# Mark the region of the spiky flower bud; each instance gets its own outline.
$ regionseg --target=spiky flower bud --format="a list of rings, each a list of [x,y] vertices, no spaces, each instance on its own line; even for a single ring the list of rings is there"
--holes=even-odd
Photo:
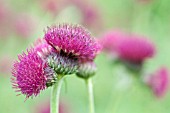
[[[90,77],[95,75],[97,69],[95,63],[93,62],[87,62],[80,64],[80,65],[78,69],[78,72],[76,74],[77,76],[82,78],[87,79]]]
[[[54,69],[50,67],[46,67],[44,71],[45,71],[45,77],[47,78],[46,85],[48,87],[49,87],[55,84],[57,80],[57,74],[54,70]]]
[[[53,70],[54,68],[54,70],[57,74],[66,75],[72,74],[77,72],[78,66],[78,60],[76,59],[70,58],[61,54],[55,53],[51,54],[48,58],[48,64]]]

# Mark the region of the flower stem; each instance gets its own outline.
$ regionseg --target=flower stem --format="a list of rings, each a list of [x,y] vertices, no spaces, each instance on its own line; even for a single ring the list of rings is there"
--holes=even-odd
[[[59,99],[61,87],[63,82],[63,78],[62,78],[58,80],[59,81],[55,83],[52,90],[51,95],[51,113],[59,113]]]
[[[95,113],[94,102],[93,88],[92,80],[90,77],[88,80],[87,78],[87,82],[86,80],[88,89],[89,103],[89,113]]]

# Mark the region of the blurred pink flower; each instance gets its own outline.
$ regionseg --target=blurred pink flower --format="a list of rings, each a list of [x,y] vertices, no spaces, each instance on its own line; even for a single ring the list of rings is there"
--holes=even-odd
[[[127,35],[123,32],[119,30],[113,30],[108,32],[107,32],[101,37],[100,42],[103,47],[103,50],[110,53],[113,52],[114,53],[115,52],[117,47],[121,40],[125,38],[126,36]]]
[[[36,113],[50,113],[50,102],[45,102],[42,104],[37,106],[35,112]],[[66,103],[62,101],[61,103],[60,101],[59,108],[59,113],[69,113],[69,109],[67,104]]]
[[[6,56],[1,56],[0,59],[0,73],[4,75],[9,74],[11,69],[12,63],[13,60],[8,56],[4,55]]]
[[[14,31],[15,31],[17,35],[21,36],[23,38],[28,38],[29,37],[34,33],[36,25],[36,21],[35,18],[34,18],[30,15],[21,13],[19,14],[18,14],[14,20],[14,24],[13,22],[14,26]]]
[[[137,2],[142,3],[146,3],[144,4],[150,3],[155,0],[137,0]]]
[[[165,95],[165,94],[168,89],[169,80],[168,78],[169,74],[167,68],[163,67],[157,70],[157,71],[152,74],[150,74],[152,75],[148,78],[147,83],[151,88],[153,92],[157,97],[161,97]]]
[[[97,7],[88,5],[85,5],[85,6],[81,8],[81,9],[83,16],[83,24],[86,25],[90,26],[95,24],[96,22],[97,24],[97,20],[98,22],[100,17]]]
[[[137,35],[131,34],[133,35],[127,35],[127,38],[125,38],[122,40],[121,41],[117,46],[116,51],[118,55],[120,58],[121,59],[129,62],[130,63],[135,64],[139,64],[143,63],[144,60],[148,58],[153,57],[155,53],[155,48],[151,41],[147,39],[146,38],[139,35]]]
[[[7,38],[11,33],[11,21],[12,17],[11,19],[12,13],[12,11],[5,1],[0,1],[0,38]]]
[[[82,14],[82,24],[86,26],[91,27],[91,26],[93,27],[100,28],[100,30],[102,25],[101,18],[101,17],[99,9],[94,3],[93,5],[93,2],[89,0],[85,1],[87,0],[71,0],[72,3],[79,9]]]
[[[63,8],[67,5],[67,0],[39,0],[40,4],[40,5],[42,8],[43,9],[48,12],[52,14],[53,16],[57,16],[55,15]]]

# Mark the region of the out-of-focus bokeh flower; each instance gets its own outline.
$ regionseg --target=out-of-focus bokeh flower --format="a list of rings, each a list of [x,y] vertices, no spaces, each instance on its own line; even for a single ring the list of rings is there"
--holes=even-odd
[[[18,13],[20,14],[16,14],[15,19],[13,21],[13,25],[14,29],[13,27],[15,33],[17,34],[15,35],[21,36],[19,37],[25,38],[25,39],[30,37],[35,32],[36,24],[36,19],[32,16],[28,14],[24,13]]]
[[[52,14],[54,16],[56,16],[58,12],[67,6],[67,0],[39,0],[39,3],[43,10],[48,12]]]
[[[11,23],[12,15],[12,11],[10,7],[6,2],[2,0],[1,2],[0,0],[0,38],[6,39],[4,38],[6,38],[12,33],[11,29],[12,29]]]
[[[154,94],[158,97],[161,97],[165,95],[168,89],[169,81],[169,76],[168,78],[169,74],[168,69],[166,67],[162,67],[160,68],[155,72],[151,74],[148,78],[147,82],[146,82],[152,90]]]
[[[143,37],[139,35],[134,35],[133,34],[129,35],[126,39],[125,37],[118,45],[117,50],[116,50],[120,58],[123,60],[130,62],[130,63],[139,64],[143,63],[143,62],[145,59],[153,57],[155,53],[155,48],[152,42],[144,37]]]
[[[3,56],[1,56],[0,59],[0,73],[4,75],[5,76],[9,74],[11,69],[12,64],[12,60],[13,61],[11,57],[7,55]]]
[[[104,51],[111,53],[113,52],[114,53],[115,52],[118,45],[121,41],[123,39],[126,37],[126,34],[123,32],[119,30],[113,30],[108,32],[107,32],[101,37],[100,42],[102,46]]]
[[[136,0],[137,2],[147,4],[148,3],[150,3],[155,0]]]
[[[102,22],[100,11],[98,7],[96,6],[97,5],[92,2],[94,1],[86,0],[70,0],[71,3],[77,7],[80,11],[82,15],[82,24],[87,27],[91,27],[96,29],[97,28],[99,29],[100,28],[101,30]]]
[[[45,102],[42,104],[37,106],[35,110],[35,113],[50,113],[50,102]],[[63,102],[64,101],[60,101],[59,106],[59,113],[70,113],[69,110],[70,110],[68,106],[65,101]]]

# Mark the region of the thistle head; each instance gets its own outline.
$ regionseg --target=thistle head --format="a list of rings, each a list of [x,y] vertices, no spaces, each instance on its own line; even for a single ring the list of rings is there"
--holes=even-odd
[[[78,58],[77,59],[82,61],[93,60],[96,56],[100,49],[100,45],[97,42],[86,29],[78,25],[62,24],[60,24],[60,25],[49,28],[48,29],[46,32],[44,37],[46,41],[58,51],[59,54],[62,51],[66,56],[74,58]]]
[[[48,64],[50,68],[54,69],[54,71],[58,74],[64,75],[68,75],[76,73],[78,68],[78,60],[76,59],[71,58],[64,56],[66,55],[61,54],[62,52],[60,54],[56,53],[52,53],[48,58]]]
[[[43,59],[42,55],[39,54],[40,50],[36,47],[34,48],[29,49],[31,50],[27,50],[27,53],[23,53],[23,54],[18,56],[19,61],[16,61],[13,66],[12,73],[13,77],[12,78],[13,88],[15,88],[17,92],[21,92],[22,94],[26,95],[26,98],[37,96],[40,92],[48,87],[53,85],[56,81],[56,77],[57,75],[48,65],[46,61],[46,60]]]
[[[26,14],[24,13],[20,13],[22,14],[18,14],[15,18],[13,24],[14,30],[16,34],[26,39],[27,38],[34,34],[36,27],[36,19],[31,15]]]
[[[155,95],[158,97],[162,97],[166,92],[168,88],[169,80],[168,75],[169,77],[169,74],[167,68],[163,67],[161,68],[154,73],[148,78],[147,83],[150,87]]]
[[[90,77],[94,76],[97,70],[96,66],[94,62],[85,62],[80,64],[77,72],[76,75],[81,78],[88,79]]]
[[[125,33],[121,32],[123,31],[117,30],[112,30],[114,31],[110,31],[104,34],[101,39],[100,42],[102,46],[104,51],[111,53],[113,53],[111,52],[115,53],[115,49],[116,50],[119,43],[126,37]]]
[[[41,57],[42,59],[46,59],[52,52],[55,52],[54,48],[46,42],[46,40],[39,38],[39,40],[38,38],[34,44],[34,47],[36,51],[40,58]]]
[[[12,80],[13,84],[13,88],[15,88],[17,92],[21,92],[22,94],[26,95],[26,98],[28,98],[32,96],[37,96],[40,92],[42,90],[46,89],[46,82],[47,80],[45,76],[43,75],[45,74],[44,69],[46,68],[42,59],[37,55],[35,50],[33,49],[31,49],[27,51],[29,53],[23,53],[23,54],[18,56],[19,61],[17,61],[14,63],[12,72],[13,76]]]
[[[144,60],[147,60],[145,59],[153,57],[155,52],[155,48],[153,44],[148,40],[140,36],[134,36],[136,35],[132,36],[131,36],[123,39],[118,45],[117,50],[116,50],[120,58],[121,59],[134,64],[142,64]]]

